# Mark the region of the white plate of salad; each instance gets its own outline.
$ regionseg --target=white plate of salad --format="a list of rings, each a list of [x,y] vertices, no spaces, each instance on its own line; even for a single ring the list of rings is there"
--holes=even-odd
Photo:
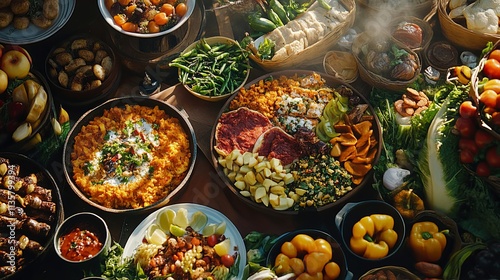
[[[133,258],[136,263],[141,267],[148,278],[171,276],[175,279],[196,279],[201,276],[203,280],[210,276],[217,280],[236,279],[243,279],[244,268],[246,264],[246,249],[241,235],[233,223],[224,215],[218,211],[209,207],[197,204],[187,203],[181,203],[163,207],[152,213],[139,224],[129,237],[123,251],[122,260]]]

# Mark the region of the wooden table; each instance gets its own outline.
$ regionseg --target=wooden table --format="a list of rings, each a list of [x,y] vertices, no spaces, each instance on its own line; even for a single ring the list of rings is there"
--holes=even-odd
[[[340,237],[334,223],[334,218],[341,205],[323,213],[314,213],[297,216],[286,216],[261,212],[241,202],[225,185],[218,176],[211,162],[209,140],[214,121],[224,102],[209,102],[201,100],[189,94],[170,77],[162,82],[162,92],[152,97],[164,100],[182,110],[186,111],[195,130],[198,143],[198,154],[194,171],[190,181],[183,192],[170,203],[190,202],[205,205],[220,211],[234,223],[243,237],[251,231],[256,231],[277,235],[296,229],[313,228],[327,231],[340,241]],[[44,72],[45,59],[53,45],[74,34],[88,33],[109,41],[107,25],[102,18],[95,2],[84,0],[78,0],[74,13],[67,25],[53,36],[41,42],[25,46],[32,55],[35,67]],[[112,238],[123,246],[134,229],[150,212],[133,215],[111,214],[90,206],[77,197],[66,182],[61,169],[62,155],[58,154],[48,168],[58,182],[63,199],[65,218],[77,212],[89,211],[96,213],[105,219],[111,232]],[[82,275],[81,271],[67,265],[56,256],[53,248],[49,248],[48,253],[27,275],[23,275],[21,279],[80,279]],[[229,36],[232,32],[229,14],[219,11],[206,11],[206,26],[201,35],[208,36],[220,34]],[[137,95],[138,84],[142,81],[144,68],[130,69],[124,67],[120,85],[115,96]],[[366,189],[354,196],[351,201],[359,201],[376,198],[378,194],[368,185]],[[87,108],[69,108],[70,117],[75,121]],[[252,71],[252,77],[260,76],[261,72],[256,69]],[[367,86],[359,82],[358,87]],[[162,74],[159,68],[155,74]],[[322,70],[316,65],[316,70]]]

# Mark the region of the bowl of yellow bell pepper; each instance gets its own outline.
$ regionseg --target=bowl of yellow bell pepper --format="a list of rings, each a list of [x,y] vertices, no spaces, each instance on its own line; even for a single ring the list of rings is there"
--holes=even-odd
[[[462,247],[462,242],[457,225],[454,220],[438,212],[431,210],[425,210],[416,215],[409,226],[409,233],[406,242],[409,249],[416,268],[424,277],[439,277],[442,275],[428,275],[428,269],[424,270],[418,268],[420,263],[433,264],[437,271],[442,271],[452,255]]]
[[[316,277],[322,275],[324,279],[352,279],[352,273],[348,270],[346,258],[340,244],[329,234],[323,231],[312,229],[303,229],[285,233],[277,238],[273,246],[270,250],[266,261],[266,265],[273,268],[277,276],[292,276],[298,279],[321,279]]]
[[[394,257],[404,244],[406,229],[405,223],[401,215],[392,205],[380,200],[370,200],[354,203],[347,203],[338,213],[335,218],[335,223],[340,232],[344,246],[349,254],[360,260],[374,263],[387,260]]]

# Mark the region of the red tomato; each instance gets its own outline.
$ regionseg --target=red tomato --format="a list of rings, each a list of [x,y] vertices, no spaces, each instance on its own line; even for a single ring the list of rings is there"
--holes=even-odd
[[[494,108],[496,107],[497,99],[497,94],[495,91],[491,90],[485,90],[480,94],[479,99],[486,107]]]
[[[477,110],[476,106],[471,102],[473,101],[465,101],[463,102],[462,102],[459,108],[459,113],[461,117],[475,117],[477,114]]]
[[[500,63],[498,60],[490,58],[491,59],[487,59],[484,65],[483,72],[487,77],[491,79],[495,79],[500,78]]]
[[[234,264],[234,257],[232,255],[226,254],[221,257],[221,261],[224,266],[229,268],[230,267]]]
[[[489,144],[493,141],[494,137],[489,133],[486,131],[482,129],[478,129],[475,134],[474,136],[474,140],[478,148],[480,149],[485,146]]]
[[[492,50],[489,55],[488,58],[496,59],[496,60],[500,61],[500,49],[494,49],[496,50]]]
[[[456,120],[455,127],[458,131],[462,137],[470,138],[473,137],[477,129],[477,125],[473,119],[469,118],[460,117]]]
[[[491,171],[490,172],[490,168],[488,165],[485,161],[481,161],[477,164],[476,168],[476,172],[478,176],[486,177],[490,175]]]
[[[499,146],[495,146],[488,149],[486,153],[486,160],[490,167],[496,168],[500,168],[500,148]]]
[[[214,247],[218,242],[219,244],[219,236],[218,236],[215,234],[208,236],[207,239],[207,243],[210,247]]]
[[[462,150],[467,149],[472,151],[474,155],[477,154],[478,150],[478,147],[473,139],[469,138],[460,138],[459,143],[459,149]]]
[[[492,114],[492,118],[491,120],[494,125],[499,126],[500,126],[500,112],[495,112]]]
[[[461,163],[468,164],[473,163],[474,161],[474,154],[471,150],[465,149],[460,151],[460,159]]]

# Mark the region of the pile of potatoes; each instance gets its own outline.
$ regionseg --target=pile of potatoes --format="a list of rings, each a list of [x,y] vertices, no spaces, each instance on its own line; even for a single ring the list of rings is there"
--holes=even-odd
[[[83,91],[93,89],[99,87],[110,74],[113,66],[113,60],[110,52],[106,46],[101,42],[97,40],[85,38],[77,38],[68,41],[61,46],[55,49],[50,55],[47,66],[49,77],[58,85],[66,89],[74,91]]]
[[[11,24],[16,29],[22,30],[28,28],[31,23],[38,27],[45,29],[50,27],[58,16],[59,14],[59,0],[0,0],[0,29],[8,26]]]

